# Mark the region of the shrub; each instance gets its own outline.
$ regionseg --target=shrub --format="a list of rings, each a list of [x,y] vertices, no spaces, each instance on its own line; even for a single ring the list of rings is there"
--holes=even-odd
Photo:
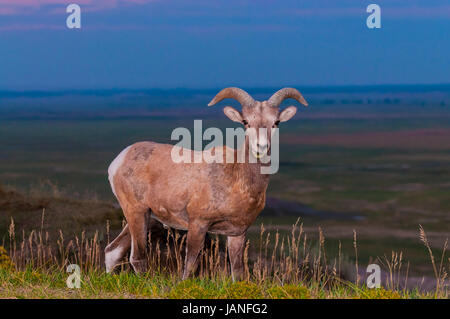
[[[167,297],[171,299],[206,299],[217,298],[217,296],[214,292],[214,289],[208,289],[201,285],[199,281],[195,279],[189,279],[184,281],[183,281],[178,284],[168,292]]]
[[[0,268],[6,269],[10,269],[14,268],[14,264],[8,255],[6,249],[2,246],[0,246]]]
[[[263,292],[261,287],[254,283],[241,281],[242,282],[237,282],[233,283],[226,289],[226,293],[225,298],[232,299],[255,299],[264,298]]]
[[[311,297],[309,292],[307,288],[299,286],[293,285],[285,285],[283,286],[278,286],[270,288],[269,288],[267,292],[269,297],[275,299],[307,299]]]
[[[361,299],[401,299],[402,297],[399,292],[392,290],[387,290],[381,287],[382,288],[368,289],[362,290],[358,298]]]

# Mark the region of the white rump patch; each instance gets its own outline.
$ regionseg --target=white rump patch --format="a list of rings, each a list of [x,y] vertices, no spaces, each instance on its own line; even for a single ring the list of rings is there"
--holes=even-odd
[[[131,146],[132,145],[129,146],[123,150],[121,152],[113,161],[110,165],[108,169],[108,178],[113,192],[116,197],[117,197],[113,181],[118,169],[120,168],[123,163],[127,153]]]

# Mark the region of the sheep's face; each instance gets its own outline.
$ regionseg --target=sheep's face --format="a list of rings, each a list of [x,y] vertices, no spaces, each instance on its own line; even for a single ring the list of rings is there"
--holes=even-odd
[[[284,88],[276,92],[266,101],[260,102],[253,99],[248,93],[241,89],[236,87],[229,87],[220,91],[211,101],[207,106],[212,106],[226,98],[235,98],[242,106],[242,113],[235,109],[228,106],[224,108],[225,115],[233,121],[242,123],[246,130],[246,142],[250,149],[250,153],[256,158],[260,158],[270,153],[272,136],[279,123],[289,120],[295,115],[297,108],[293,106],[287,108],[280,112],[279,107],[282,101],[288,98],[294,99],[305,106],[309,105],[299,91],[293,88]]]
[[[231,107],[225,107],[224,110],[225,115],[235,122],[239,122],[244,125],[246,132],[246,142],[249,146],[251,154],[256,158],[260,158],[270,153],[271,142],[274,131],[274,129],[278,128],[279,123],[287,121],[295,115],[297,108],[293,106],[291,106],[280,112],[278,107],[274,107],[266,101],[262,102],[257,101],[251,106],[243,108],[242,113]]]

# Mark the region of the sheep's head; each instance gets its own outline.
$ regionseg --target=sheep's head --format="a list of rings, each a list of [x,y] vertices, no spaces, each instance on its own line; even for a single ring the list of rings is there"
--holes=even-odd
[[[279,107],[282,101],[289,98],[293,98],[305,106],[309,105],[299,91],[293,88],[283,88],[271,96],[269,100],[261,102],[255,100],[246,92],[240,88],[232,87],[221,90],[207,106],[212,106],[226,98],[234,98],[242,105],[242,113],[229,105],[224,108],[224,112],[227,117],[233,121],[242,123],[246,129],[247,137],[250,136],[249,145],[252,153],[256,158],[260,158],[269,152],[271,144],[272,129],[277,128],[281,122],[287,121],[293,117],[297,111],[297,107],[290,106],[281,111]]]

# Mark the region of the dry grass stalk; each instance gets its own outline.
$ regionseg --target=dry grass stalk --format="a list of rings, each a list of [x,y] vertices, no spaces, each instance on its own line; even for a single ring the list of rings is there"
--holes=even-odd
[[[431,248],[431,244],[429,242],[426,234],[422,226],[423,225],[419,225],[419,235],[420,239],[423,243],[427,249],[429,254],[436,280],[436,290],[435,294],[437,295],[442,292],[442,287],[444,287],[445,281],[447,277],[447,272],[445,271],[444,260],[446,251],[448,247],[448,240],[447,238],[444,244],[441,259],[439,266],[439,269],[437,268],[434,255]]]
[[[355,254],[355,259],[356,277],[356,284],[358,287],[359,283],[359,276],[358,259],[357,241],[356,231],[354,229],[353,232],[353,243]]]

